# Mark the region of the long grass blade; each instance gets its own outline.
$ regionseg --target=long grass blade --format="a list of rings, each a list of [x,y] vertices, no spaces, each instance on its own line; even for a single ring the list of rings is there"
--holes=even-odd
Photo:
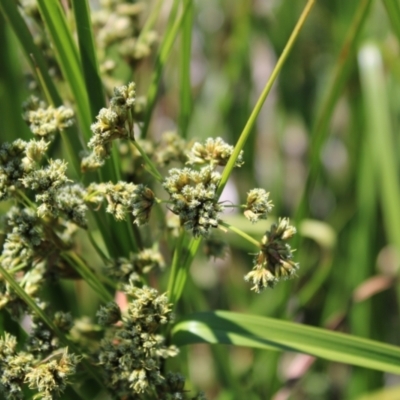
[[[73,0],[72,2],[75,19],[78,38],[81,65],[85,80],[85,85],[89,100],[91,112],[91,119],[93,120],[101,108],[105,107],[105,99],[99,69],[94,40],[93,36],[89,5],[87,0]]]
[[[267,318],[223,311],[197,313],[178,323],[172,330],[172,342],[179,346],[197,343],[226,344],[272,350],[292,351],[304,353],[332,361],[350,364],[392,373],[400,375],[400,348],[386,344],[362,338],[295,323]]]
[[[142,137],[146,136],[150,121],[151,116],[156,102],[159,85],[164,67],[170,53],[176,37],[188,11],[191,1],[186,1],[182,11],[178,18],[170,18],[171,23],[167,29],[164,36],[155,65],[155,70],[153,74],[151,83],[148,91],[147,104],[147,108],[142,133]],[[176,12],[179,1],[175,0],[171,12],[172,17]]]
[[[400,198],[400,187],[398,177],[398,168],[397,155],[395,151],[397,147],[391,126],[391,118],[389,110],[384,71],[382,60],[378,47],[372,44],[366,44],[361,49],[358,57],[361,76],[361,80],[362,90],[365,97],[365,114],[367,119],[368,133],[368,139],[372,150],[378,176],[379,188],[378,193],[381,199],[385,228],[389,241],[393,244],[400,250],[400,225],[392,221],[400,221],[400,210],[399,206]]]
[[[383,0],[383,3],[385,7],[394,32],[396,35],[399,41],[400,41],[400,5],[398,1],[396,0]]]
[[[15,1],[11,0],[2,0],[0,3],[0,8],[8,23],[10,24],[22,47],[32,71],[36,76],[38,72],[44,84],[46,92],[49,93],[51,101],[52,101],[54,106],[58,106],[62,105],[62,101],[54,84],[48,72],[48,68],[42,54],[34,43],[33,38],[25,22],[19,12]]]
[[[322,147],[328,134],[328,125],[337,101],[343,89],[350,71],[353,66],[359,39],[365,22],[369,14],[372,0],[360,0],[341,49],[328,84],[320,102],[321,106],[319,107],[313,124],[311,133],[312,143],[310,157],[310,167],[302,199],[296,215],[296,220],[299,221],[306,216],[308,199],[310,192],[318,177],[320,169],[320,156]]]
[[[181,135],[186,138],[187,135],[187,129],[192,108],[191,85],[190,73],[191,55],[192,29],[194,13],[194,4],[192,0],[185,0],[189,3],[189,7],[183,22],[182,32],[181,57],[181,66],[180,89],[180,107],[179,124]]]
[[[81,125],[81,129],[83,133],[85,140],[89,140],[91,135],[90,126],[92,121],[87,94],[77,49],[67,23],[59,2],[48,1],[42,0],[38,0],[38,4],[40,12],[51,37],[61,70],[72,91],[77,107],[77,112]]]
[[[0,64],[0,86],[3,88],[0,91],[0,108],[2,111],[2,140],[12,142],[15,138],[15,133],[18,132],[18,136],[22,139],[26,140],[31,136],[29,129],[26,124],[15,111],[20,109],[24,98],[27,94],[20,83],[23,76],[23,70],[19,64],[19,55],[17,43],[10,26],[6,24],[2,13],[0,11],[0,43],[2,43],[0,50],[0,59],[8,61]]]

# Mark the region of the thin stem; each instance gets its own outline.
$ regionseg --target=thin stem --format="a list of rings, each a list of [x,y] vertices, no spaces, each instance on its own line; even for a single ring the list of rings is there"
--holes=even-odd
[[[93,236],[93,234],[91,230],[90,229],[86,232],[88,232],[88,236],[90,241],[92,245],[96,251],[98,255],[99,255],[103,262],[107,262],[109,259],[107,256],[96,242]]]
[[[152,174],[159,182],[163,182],[163,177],[158,170],[154,164],[149,158],[142,148],[135,139],[133,142],[132,142],[143,158],[149,170]]]
[[[289,54],[295,42],[299,35],[301,29],[315,2],[315,0],[308,0],[308,1],[286,45],[269,79],[254,108],[241,134],[233,152],[223,172],[220,183],[217,190],[218,196],[220,196],[224,188],[235,165],[236,161],[248,138],[254,125],[260,111],[269,93]]]
[[[158,0],[156,4],[154,6],[150,14],[146,19],[146,21],[141,31],[137,40],[139,44],[144,38],[146,33],[152,29],[158,17],[161,10],[161,6],[162,6],[164,0]]]
[[[243,238],[247,241],[253,244],[257,247],[259,248],[261,244],[249,235],[244,232],[238,228],[226,222],[222,221],[218,224],[225,227],[231,231],[235,233]]]
[[[180,3],[179,0],[174,0],[174,2],[169,17],[169,21],[157,58],[155,68],[150,86],[148,92],[148,101],[146,114],[142,130],[142,137],[145,139],[150,122],[151,115],[155,106],[158,90],[160,86],[160,81],[162,72],[173,45],[175,39],[183,21],[186,13],[190,6],[190,2],[186,2],[180,15],[177,19],[178,8]]]
[[[0,263],[0,273],[10,285],[16,293],[20,299],[24,301],[27,305],[36,315],[40,317],[45,324],[56,334],[62,344],[69,347],[71,349],[77,354],[82,354],[82,350],[77,347],[74,343],[68,340],[64,333],[60,331],[56,325],[16,281],[9,273],[8,271],[3,268]],[[89,361],[82,358],[81,362],[93,378],[104,388],[104,384]]]
[[[185,233],[182,227],[181,229],[179,237],[178,237],[173,257],[169,279],[168,284],[168,294],[171,301],[173,304],[175,299],[174,289],[176,285],[176,278],[178,274],[178,270],[180,265],[179,261],[182,254],[182,246],[184,241]]]
[[[372,0],[361,0],[358,5],[352,21],[338,56],[329,81],[325,87],[325,92],[319,103],[320,106],[315,117],[315,122],[312,127],[310,135],[312,139],[309,165],[310,167],[305,185],[297,212],[296,218],[297,224],[301,219],[306,217],[308,210],[307,204],[308,200],[307,196],[311,191],[317,180],[319,175],[321,159],[320,156],[322,147],[326,139],[329,130],[327,129],[335,106],[346,82],[357,46],[358,39],[363,31],[362,28],[368,16],[371,6]]]
[[[108,302],[113,300],[113,297],[111,295],[103,285],[102,283],[93,272],[80,257],[76,254],[72,252],[65,252],[61,253],[61,257],[66,260],[75,267],[76,270],[84,279],[95,291],[103,301]]]
[[[308,1],[286,45],[270,77],[247,122],[241,134],[233,152],[223,172],[217,192],[218,196],[220,196],[235,165],[237,159],[253,127],[264,102],[271,89],[273,84],[282,68],[293,46],[295,41],[299,35],[301,29],[316,0],[308,0]],[[176,275],[176,282],[170,282],[169,288],[174,287],[170,294],[170,299],[174,304],[180,297],[187,278],[187,271],[197,252],[200,246],[201,238],[192,238],[187,247],[189,250],[188,256],[182,258],[184,261]],[[249,241],[255,244],[254,239],[248,237]],[[146,131],[148,122],[143,130]]]
[[[25,194],[24,192],[20,190],[16,190],[16,192],[20,198],[22,203],[26,206],[33,209],[34,211],[37,208],[35,203],[30,200]]]
[[[14,274],[19,271],[27,267],[28,264],[25,262],[23,263],[22,263],[15,267],[9,270],[10,273],[13,274]]]

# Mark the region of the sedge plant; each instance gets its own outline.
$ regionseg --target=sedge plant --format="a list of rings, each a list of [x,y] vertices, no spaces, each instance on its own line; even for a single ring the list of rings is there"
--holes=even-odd
[[[192,105],[189,73],[192,26],[196,3],[190,0],[173,1],[163,31],[157,31],[156,24],[163,12],[163,2],[102,1],[92,11],[87,1],[74,0],[69,3],[1,0],[0,5],[2,15],[13,30],[31,68],[25,81],[30,93],[22,104],[22,119],[28,128],[23,135],[16,132],[0,144],[0,199],[2,203],[2,252],[0,258],[0,307],[12,329],[2,326],[0,340],[0,392],[4,399],[44,398],[181,399],[205,399],[205,394],[188,380],[184,358],[179,356],[185,345],[202,342],[304,352],[327,359],[399,373],[400,350],[396,347],[283,321],[225,311],[196,309],[203,300],[189,273],[197,259],[224,258],[227,252],[227,237],[234,235],[245,244],[249,261],[242,279],[243,290],[258,298],[275,287],[289,285],[302,272],[290,242],[297,230],[286,215],[266,219],[274,212],[273,195],[266,187],[249,188],[241,195],[242,203],[222,196],[235,167],[238,171],[246,162],[246,145],[265,101],[315,3],[311,0],[306,3],[261,94],[236,141],[230,142],[219,135],[199,139],[186,137]],[[166,127],[156,135],[158,93],[162,86],[162,76],[178,35],[182,35],[182,61],[181,114],[173,129]],[[82,284],[95,300],[91,316],[79,313],[79,300],[69,299],[61,308],[54,287],[68,297],[78,292]],[[255,235],[244,230],[227,216],[233,212],[259,229]],[[140,81],[144,69],[149,76],[146,83]],[[367,349],[374,349],[373,357],[366,354]]]

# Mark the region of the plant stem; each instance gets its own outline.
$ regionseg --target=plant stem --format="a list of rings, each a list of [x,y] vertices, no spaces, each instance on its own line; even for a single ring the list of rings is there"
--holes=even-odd
[[[135,139],[133,142],[132,142],[143,158],[148,168],[149,172],[151,172],[154,177],[160,182],[164,181],[163,180],[163,177],[158,170],[154,164],[149,158],[142,148]]]
[[[94,290],[104,302],[108,302],[113,300],[113,297],[111,295],[103,285],[102,283],[93,272],[79,256],[73,252],[65,252],[61,254],[61,257],[70,263],[82,277]]]
[[[82,354],[82,350],[77,347],[74,343],[67,339],[64,333],[60,331],[54,323],[46,314],[25,291],[5,269],[0,265],[0,273],[10,285],[16,293],[21,300],[25,302],[30,309],[38,316],[42,319],[42,320],[57,336],[62,344],[69,347],[71,349],[77,354]],[[104,388],[104,384],[93,367],[88,361],[83,358],[81,362],[93,378]]]
[[[243,238],[247,241],[253,244],[257,247],[259,248],[261,244],[249,235],[244,232],[238,228],[226,222],[222,221],[218,224],[227,228],[231,231],[235,233]]]
[[[175,300],[174,298],[175,296],[174,289],[176,285],[176,279],[178,274],[179,262],[181,256],[182,250],[182,246],[184,241],[185,233],[183,228],[179,228],[181,229],[179,237],[178,237],[173,257],[171,268],[168,284],[168,294],[170,299],[173,304]]]
[[[144,123],[142,130],[142,137],[145,139],[150,122],[151,115],[155,105],[161,77],[163,69],[172,48],[175,39],[183,21],[186,13],[189,8],[190,2],[186,2],[180,15],[177,19],[176,17],[180,1],[174,0],[170,15],[169,22],[158,54],[156,62],[155,69],[148,92],[148,103]]]
[[[146,33],[152,29],[159,15],[161,8],[163,4],[163,0],[157,0],[157,3],[154,5],[152,10],[150,14],[146,19],[146,21],[141,31],[137,40],[139,44],[143,39],[144,38]]]
[[[220,196],[224,188],[235,165],[237,159],[246,142],[246,141],[250,134],[263,105],[269,93],[291,50],[295,42],[299,35],[301,29],[315,2],[315,0],[308,0],[308,1],[280,57],[274,69],[249,118],[241,134],[233,152],[223,172],[220,183],[217,190],[218,196]]]

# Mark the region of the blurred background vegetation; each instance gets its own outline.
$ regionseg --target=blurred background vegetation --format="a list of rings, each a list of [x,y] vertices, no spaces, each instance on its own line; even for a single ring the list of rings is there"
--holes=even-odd
[[[400,223],[399,155],[400,93],[400,3],[396,0],[317,0],[307,22],[265,104],[245,148],[245,165],[234,174],[223,195],[225,199],[245,201],[246,192],[253,187],[266,188],[275,205],[273,215],[289,216],[299,231],[296,256],[301,265],[298,278],[256,295],[242,278],[252,266],[252,257],[242,240],[229,235],[230,249],[224,260],[211,260],[201,257],[194,262],[180,312],[225,309],[290,320],[400,345],[399,301]],[[182,88],[183,47],[188,46],[180,35],[166,64],[148,135],[157,139],[165,131],[176,130],[188,138],[202,139],[221,136],[229,143],[235,144],[305,4],[299,0],[202,0],[192,3],[188,20],[192,27],[190,66],[190,97]],[[399,387],[389,398],[400,398],[400,380],[398,376],[316,359],[305,355],[219,346],[196,345],[184,349],[176,362],[181,368],[188,359],[186,374],[194,386],[204,390],[210,399],[373,399],[364,395],[385,388]],[[31,137],[21,117],[21,104],[29,95],[28,65],[10,28],[0,13],[0,85],[1,141]],[[123,66],[116,73],[123,84],[134,78],[139,94],[146,94],[154,67],[154,55],[139,64],[133,71]],[[77,298],[77,314],[93,314],[98,304],[85,286],[73,291]],[[256,237],[261,237],[266,226],[247,224],[233,212],[225,216]],[[160,40],[166,27],[171,2],[165,0],[155,28]],[[144,22],[154,2],[148,1],[142,17]]]

